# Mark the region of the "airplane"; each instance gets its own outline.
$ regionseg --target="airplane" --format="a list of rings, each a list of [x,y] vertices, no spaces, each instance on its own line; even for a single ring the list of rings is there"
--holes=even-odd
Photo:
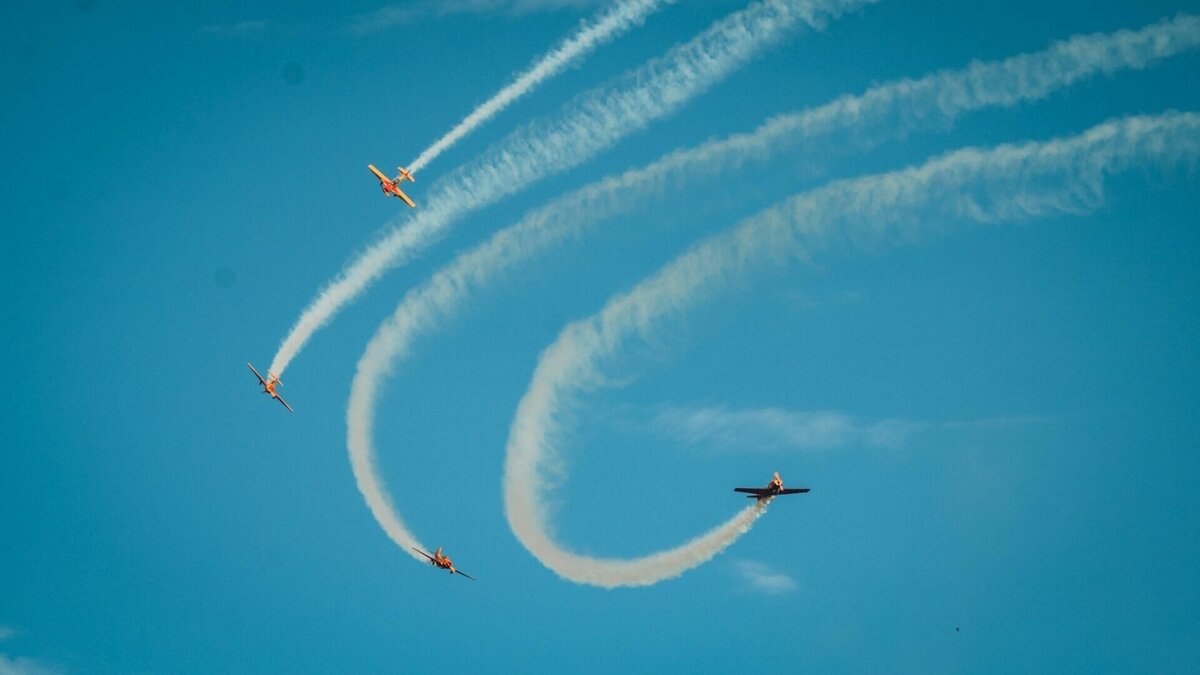
[[[469,575],[455,568],[450,558],[446,556],[442,553],[442,548],[440,545],[432,555],[416,547],[412,547],[413,550],[426,557],[432,565],[445,569],[448,569],[451,575],[458,574],[473,581],[477,580]]]
[[[775,472],[772,480],[763,488],[756,488],[742,487],[734,488],[734,492],[744,493],[748,493],[747,498],[755,498],[760,501],[772,498],[779,495],[810,492],[810,488],[791,488],[785,489],[781,478],[778,472]]]
[[[399,184],[405,179],[415,183],[415,180],[410,172],[402,167],[398,167],[399,175],[394,179],[389,179],[372,164],[368,164],[368,168],[379,180],[384,193],[401,199],[411,207],[416,208],[415,202],[399,188]]]
[[[269,393],[271,397],[277,400],[286,408],[290,411],[295,412],[292,408],[276,391],[277,385],[281,384],[281,380],[268,370],[269,379],[264,379],[258,371],[248,362],[247,365],[257,378],[263,388],[263,393]]]

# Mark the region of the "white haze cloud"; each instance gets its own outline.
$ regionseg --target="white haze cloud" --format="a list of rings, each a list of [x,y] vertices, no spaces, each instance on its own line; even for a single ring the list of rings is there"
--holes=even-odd
[[[786,574],[776,571],[764,563],[746,560],[733,561],[735,568],[744,581],[753,589],[772,595],[780,595],[795,591],[797,587],[796,581]]]
[[[1200,151],[1200,114],[1168,113],[1157,116],[1130,117],[1103,123],[1080,135],[1046,142],[960,150],[901,171],[833,183],[786,200],[746,220],[729,231],[702,241],[629,291],[613,297],[596,316],[568,325],[542,354],[510,429],[504,475],[504,499],[510,527],[525,547],[550,570],[571,581],[605,587],[649,585],[676,576],[704,562],[737,539],[754,522],[742,513],[700,538],[668,550],[629,560],[591,558],[564,550],[551,536],[547,487],[563,482],[567,469],[558,448],[569,430],[562,419],[581,409],[583,394],[600,387],[614,386],[605,371],[619,361],[625,347],[649,339],[701,300],[762,267],[807,259],[832,246],[871,247],[902,243],[972,223],[994,223],[1054,214],[1082,214],[1102,204],[1106,177],[1132,167],[1194,162]]]
[[[26,657],[13,657],[0,653],[0,675],[57,675],[62,672],[56,668],[39,660]]]
[[[57,675],[63,671],[56,667],[39,659],[19,656],[12,656],[0,652],[0,675]],[[18,631],[12,627],[0,625],[0,641],[5,641],[17,635]]]
[[[863,423],[844,413],[833,411],[793,411],[775,408],[732,410],[724,406],[716,406],[689,408],[666,405],[655,417],[654,425],[660,432],[690,445],[700,445],[744,452],[757,452],[780,449],[823,450],[851,445],[894,448],[905,444],[912,435],[931,428],[931,424],[900,419],[890,419],[872,423]]]
[[[269,31],[273,25],[269,20],[261,19],[245,20],[229,24],[216,24],[201,26],[199,33],[228,38],[247,38],[260,36]]]
[[[819,451],[848,446],[893,449],[907,445],[914,436],[939,432],[1010,429],[1046,421],[1045,417],[1029,415],[984,418],[964,421],[934,422],[896,418],[867,422],[840,411],[797,411],[778,408],[732,409],[726,406],[687,406],[663,405],[654,416],[652,426],[658,433],[686,444],[724,452],[754,453],[781,450]]]
[[[390,5],[352,17],[347,26],[349,32],[360,35],[370,34],[428,19],[454,15],[506,13],[512,15],[519,15],[542,11],[579,10],[604,4],[606,0],[424,0]]]
[[[483,154],[472,166],[458,170],[439,183],[424,204],[405,226],[392,230],[353,261],[308,305],[279,347],[269,370],[281,375],[312,334],[390,268],[407,261],[417,251],[437,239],[449,225],[467,213],[491,203],[546,176],[571,168],[653,121],[666,116],[762,52],[763,48],[788,34],[800,22],[819,28],[830,18],[874,0],[763,0],[720,20],[698,36],[621,78],[617,84],[593,89],[574,100],[560,117],[526,125]]]
[[[787,129],[797,136],[818,135],[842,126],[871,133],[889,118],[878,105],[866,105],[870,101],[926,107],[928,100],[942,98],[939,87],[909,87],[902,81],[883,84],[858,97],[843,97],[838,102],[786,117],[797,121],[784,125],[769,123],[752,134],[744,134],[669,155],[651,165],[590,184],[526,215],[519,223],[495,234],[489,241],[460,256],[423,285],[408,292],[391,318],[380,326],[358,362],[347,410],[347,443],[357,484],[379,524],[405,550],[418,543],[398,515],[374,467],[373,418],[382,384],[397,363],[408,357],[413,343],[421,334],[434,331],[455,315],[470,294],[492,283],[499,275],[549,247],[579,233],[582,228],[637,204],[636,196],[653,191],[670,177],[692,177],[716,160],[731,162],[788,146],[780,130]],[[1151,61],[1145,54],[1145,48],[1163,56],[1174,52],[1168,45],[1195,44],[1178,36],[1199,34],[1193,17],[1183,17],[1173,22],[1161,22],[1138,32],[1123,31],[1105,36],[1074,37],[1045,51],[1018,56],[1004,61],[971,64],[975,73],[1012,73],[1015,64],[1023,63],[1021,77],[978,78],[973,89],[981,101],[1014,101],[1032,80],[1046,83],[1034,91],[1052,91],[1048,76],[1038,68],[1051,68],[1064,45],[1090,45],[1076,63],[1093,65],[1072,70],[1056,69],[1059,88],[1079,79],[1084,72],[1111,72]],[[945,72],[917,80],[941,82],[955,88],[966,74],[966,70]],[[881,444],[887,431],[896,439],[906,422],[898,420],[896,424],[878,423],[873,431]],[[831,119],[836,110],[842,111],[840,124],[810,124],[803,120]],[[962,112],[965,108],[940,108],[948,117]],[[893,131],[900,136],[908,129],[899,127]],[[909,92],[912,99],[905,99],[901,92]],[[893,97],[879,93],[893,91]]]

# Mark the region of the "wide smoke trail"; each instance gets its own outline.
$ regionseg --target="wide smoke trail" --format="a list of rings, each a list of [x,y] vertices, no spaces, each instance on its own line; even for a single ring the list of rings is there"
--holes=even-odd
[[[394,231],[361,255],[307,308],[284,341],[272,362],[271,371],[280,375],[311,335],[384,271],[436,237],[453,220],[548,174],[573,167],[626,135],[671,112],[741,66],[801,22],[819,29],[828,19],[875,0],[763,0],[718,21],[698,36],[621,78],[618,84],[593,90],[575,99],[560,119],[527,126],[485,153],[472,169],[458,170],[436,197],[405,227]],[[393,506],[391,497],[376,475],[371,425],[381,378],[377,377],[354,384],[348,411],[347,442],[356,483],[376,520],[395,543],[418,559],[409,547],[419,545]],[[382,341],[373,339],[358,364],[360,373],[373,361],[387,362],[381,357],[390,347]]]
[[[602,44],[616,37],[641,21],[647,16],[675,0],[623,0],[613,5],[590,23],[585,22],[576,34],[539,59],[526,71],[473,111],[449,132],[425,150],[410,164],[409,169],[414,173],[422,169],[459,140],[545,80],[555,75],[568,65]]]
[[[568,429],[558,421],[562,412],[577,409],[585,392],[613,384],[603,372],[616,362],[624,346],[657,333],[670,318],[680,315],[701,299],[764,266],[805,258],[833,245],[870,246],[901,242],[954,224],[1003,221],[1055,213],[1082,213],[1100,206],[1107,176],[1135,166],[1195,162],[1200,153],[1200,114],[1168,113],[1158,116],[1138,116],[1107,122],[1077,136],[1040,143],[960,150],[912,168],[876,176],[836,182],[789,199],[693,247],[632,290],[612,298],[596,316],[569,325],[543,353],[511,427],[504,474],[505,511],[514,534],[539,561],[566,580],[604,587],[641,586],[672,578],[710,559],[748,528],[744,511],[703,537],[669,550],[630,560],[601,559],[570,553],[550,537],[544,486],[560,482],[565,465],[556,448]]]
[[[605,218],[636,207],[641,198],[674,178],[687,179],[714,165],[736,165],[749,158],[762,158],[840,128],[864,137],[900,137],[923,123],[944,124],[962,113],[989,105],[1007,105],[1044,96],[1090,75],[1146,66],[1156,60],[1200,45],[1200,17],[1182,16],[1135,31],[1073,37],[1053,44],[1049,49],[992,62],[974,62],[968,69],[944,71],[915,80],[906,79],[879,85],[858,96],[844,96],[829,104],[774,119],[750,134],[741,134],[669,154],[650,165],[589,184],[527,214],[519,223],[504,229],[434,274],[428,282],[407,292],[392,316],[379,327],[358,363],[347,408],[347,435],[352,467],[366,501],[385,530],[397,541],[404,529],[375,472],[372,424],[383,379],[410,354],[412,343],[424,333],[436,330],[458,311],[469,295],[493,282],[497,276]],[[921,115],[899,114],[909,124],[895,124],[896,110],[922,110]],[[965,89],[971,96],[957,94]]]
[[[617,84],[594,89],[576,98],[559,118],[529,125],[509,135],[467,168],[460,169],[438,183],[422,209],[405,226],[389,232],[349,264],[302,313],[276,352],[269,370],[280,376],[314,333],[390,267],[400,264],[440,236],[451,223],[469,212],[489,204],[540,179],[575,166],[633,132],[674,111],[760,53],[762,49],[786,35],[799,21],[819,29],[829,19],[875,0],[763,0],[718,21],[700,35],[621,78]]]

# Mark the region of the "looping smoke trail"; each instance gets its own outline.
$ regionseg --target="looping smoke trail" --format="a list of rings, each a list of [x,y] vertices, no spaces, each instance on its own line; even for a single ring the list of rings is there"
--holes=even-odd
[[[366,252],[339,280],[325,289],[285,340],[272,364],[272,371],[280,374],[315,329],[401,256],[410,255],[414,247],[431,238],[457,214],[491,201],[551,171],[562,170],[607,147],[627,133],[667,113],[734,70],[801,19],[818,26],[826,19],[871,0],[767,0],[723,18],[691,42],[672,48],[665,57],[653,61],[623,79],[622,87],[596,90],[577,99],[564,118],[551,124],[534,125],[511,135],[499,148],[489,151],[475,172],[462,172],[476,180],[461,178],[409,224]],[[394,508],[391,498],[377,476],[372,428],[377,391],[392,368],[392,356],[407,344],[407,331],[432,317],[435,306],[423,306],[409,316],[399,312],[376,333],[358,363],[347,411],[347,445],[357,485],[377,521],[391,539],[406,551],[418,544]],[[449,277],[441,277],[442,283],[453,283]]]
[[[626,343],[652,336],[668,318],[681,314],[703,297],[767,263],[781,264],[839,243],[861,246],[906,241],[944,222],[994,222],[1051,213],[1081,213],[1101,204],[1106,176],[1137,164],[1195,161],[1200,152],[1200,114],[1170,113],[1108,121],[1078,136],[1039,143],[957,151],[909,169],[871,177],[841,181],[789,199],[745,221],[728,232],[701,242],[627,293],[615,296],[594,317],[570,324],[542,354],[526,394],[521,401],[509,435],[504,480],[506,514],[514,534],[539,561],[567,580],[605,587],[644,585],[675,576],[710,559],[748,527],[731,527],[733,521],[681,547],[631,560],[597,559],[565,551],[548,535],[548,511],[542,492],[561,479],[564,465],[556,450],[564,431],[559,414],[578,405],[584,391],[608,385],[603,366],[615,360]]]
[[[573,581],[601,587],[629,587],[648,586],[679,575],[715,557],[751,528],[756,520],[766,512],[768,504],[773,497],[748,506],[720,525],[678,547],[632,560],[588,557],[566,552],[545,538],[547,558],[542,560],[545,565],[556,572],[561,569],[578,570],[578,575],[569,578]]]
[[[1089,74],[1149,65],[1152,61],[1200,45],[1200,21],[1195,17],[1183,16],[1138,30],[1091,36],[1078,36],[1053,44],[1048,50],[1015,56],[1002,61],[973,63],[969,69],[943,72],[917,79],[885,83],[855,97],[842,97],[830,104],[777,118],[750,134],[740,134],[667,155],[648,166],[592,183],[527,214],[519,223],[498,232],[485,243],[461,255],[421,286],[408,291],[392,316],[376,332],[358,364],[347,409],[348,444],[354,471],[367,503],[387,533],[408,552],[416,542],[405,529],[373,469],[372,421],[381,382],[398,363],[409,356],[410,346],[421,333],[434,331],[453,315],[472,292],[492,282],[500,274],[596,222],[630,208],[671,176],[694,177],[708,166],[738,164],[749,157],[762,158],[802,140],[844,128],[860,135],[871,135],[887,121],[891,137],[907,134],[908,125],[891,123],[894,111],[905,108],[929,110],[934,105],[946,121],[962,112],[992,104],[1010,105],[1066,86]],[[946,90],[957,90],[969,76],[974,98],[957,97],[958,107],[937,105]],[[900,115],[914,127],[925,116]],[[1068,66],[1061,65],[1064,51],[1074,55]]]
[[[545,80],[555,75],[569,64],[605,42],[614,38],[640,22],[647,16],[675,0],[625,0],[615,4],[590,23],[584,23],[576,34],[536,61],[534,65],[472,112],[449,132],[420,154],[408,167],[414,173],[422,169],[459,140]]]
[[[624,76],[616,85],[591,90],[575,99],[560,117],[521,128],[482,155],[471,167],[459,170],[437,184],[422,210],[406,226],[389,232],[346,267],[303,312],[276,352],[269,369],[280,376],[313,334],[390,267],[401,263],[440,236],[447,226],[466,213],[496,201],[548,175],[571,168],[612,145],[625,136],[674,111],[691,98],[704,91],[759,54],[763,48],[788,34],[800,21],[816,28],[848,11],[877,0],[763,0],[723,18],[689,42],[673,47],[667,54]]]

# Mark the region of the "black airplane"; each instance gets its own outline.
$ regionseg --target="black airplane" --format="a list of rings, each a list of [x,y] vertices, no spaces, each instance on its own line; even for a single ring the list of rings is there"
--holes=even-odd
[[[735,492],[746,493],[748,498],[755,498],[760,501],[765,499],[769,499],[779,495],[810,492],[810,488],[784,488],[782,480],[778,472],[775,472],[772,480],[763,488],[738,487],[733,489]]]

